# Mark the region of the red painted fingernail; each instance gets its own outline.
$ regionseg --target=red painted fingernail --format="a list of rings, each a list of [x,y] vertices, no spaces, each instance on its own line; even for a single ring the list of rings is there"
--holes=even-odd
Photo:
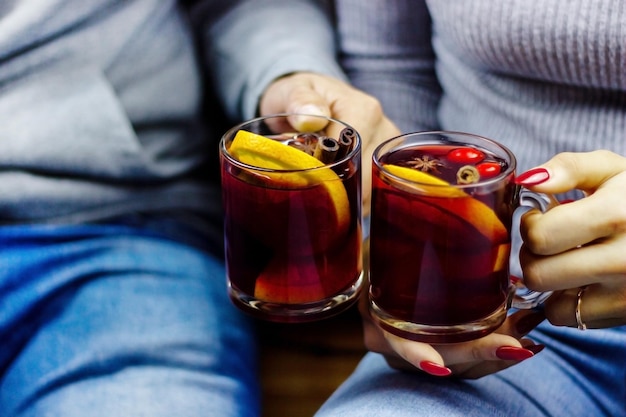
[[[531,357],[535,354],[530,350],[524,348],[511,346],[501,346],[496,351],[496,356],[501,359],[505,360],[509,360],[522,361]]]
[[[419,365],[422,370],[427,373],[434,376],[448,376],[452,374],[452,371],[446,367],[430,361],[422,361]]]
[[[520,175],[515,179],[515,183],[519,185],[527,186],[531,186],[540,184],[546,181],[550,178],[549,172],[544,168],[535,168],[525,172]]]

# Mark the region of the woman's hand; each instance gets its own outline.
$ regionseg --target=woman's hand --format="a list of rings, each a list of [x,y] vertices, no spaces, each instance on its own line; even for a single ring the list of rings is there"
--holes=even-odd
[[[503,325],[495,332],[483,338],[463,343],[433,345],[402,339],[383,330],[373,322],[368,310],[366,297],[362,297],[360,305],[361,314],[363,318],[365,345],[371,351],[383,354],[389,365],[397,369],[407,371],[422,371],[435,376],[451,376],[468,379],[474,379],[503,370],[533,356],[543,349],[544,345],[537,345],[531,340],[523,337],[546,318],[541,311],[524,310],[516,312],[508,317]]]
[[[451,376],[468,379],[474,379],[503,370],[533,356],[541,351],[545,346],[536,344],[525,336],[546,318],[542,310],[522,310],[509,315],[500,328],[483,338],[468,342],[451,344],[430,344],[406,340],[391,334],[378,326],[370,314],[368,296],[364,293],[359,302],[359,310],[363,321],[364,341],[368,350],[382,354],[390,366],[399,370],[414,372],[422,371],[438,377]],[[366,244],[365,265],[369,263],[369,252]]]
[[[536,191],[548,193],[559,193],[575,189],[585,191],[586,198],[556,207],[544,213],[532,209],[522,217],[521,231],[524,242],[520,257],[526,285],[531,289],[539,291],[556,291],[546,302],[546,317],[555,325],[575,327],[585,325],[589,328],[604,328],[626,324],[626,158],[608,151],[596,151],[587,153],[563,153],[556,156],[545,164],[518,177],[518,182]],[[580,313],[578,324],[576,316],[577,305]],[[579,289],[587,287],[582,293]]]
[[[328,116],[347,123],[357,130],[361,136],[362,142],[363,207],[366,215],[369,207],[371,176],[371,157],[374,149],[379,143],[400,133],[397,127],[385,116],[378,100],[340,80],[323,75],[302,72],[289,75],[279,78],[268,87],[260,101],[259,108],[261,115],[280,113],[296,113]],[[324,127],[311,124],[311,119],[303,118],[294,118],[291,125],[300,130],[318,130]]]

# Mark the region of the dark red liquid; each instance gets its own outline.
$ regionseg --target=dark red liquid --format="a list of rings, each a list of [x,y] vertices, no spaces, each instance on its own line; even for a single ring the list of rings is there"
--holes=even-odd
[[[354,284],[361,274],[360,187],[358,162],[348,161],[337,170],[342,179],[336,185],[345,188],[349,204],[347,224],[339,227],[335,208],[327,187],[322,184],[296,188],[282,177],[279,181],[241,169],[222,159],[223,202],[225,213],[225,241],[227,272],[232,286],[239,292],[258,298],[267,303],[286,304],[303,304],[316,302],[336,295]]]
[[[466,323],[486,317],[502,306],[506,299],[509,286],[508,255],[510,248],[510,221],[514,207],[515,189],[511,176],[496,189],[468,191],[473,194],[457,197],[429,196],[393,187],[393,180],[382,174],[374,163],[373,176],[370,271],[372,301],[387,314],[401,320],[425,325],[448,326]],[[450,160],[447,156],[455,147],[434,145],[429,147],[402,149],[386,156],[380,163],[409,166],[408,162],[428,155],[427,161],[438,160],[441,164],[431,164],[430,173],[455,184],[457,170],[468,162]],[[501,226],[490,229],[489,223],[477,228],[475,218],[486,210],[496,214]],[[485,155],[481,162],[502,164],[502,172],[506,171],[506,163],[483,151]],[[477,198],[481,203],[469,202]]]

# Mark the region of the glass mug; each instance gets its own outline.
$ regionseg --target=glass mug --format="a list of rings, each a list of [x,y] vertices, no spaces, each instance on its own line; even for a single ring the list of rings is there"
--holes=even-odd
[[[513,213],[522,203],[546,210],[555,202],[554,197],[523,190],[514,183],[516,159],[509,149],[489,139],[466,133],[441,131],[411,133],[392,138],[379,145],[373,153],[369,275],[370,285],[369,294],[371,315],[382,328],[403,338],[429,343],[453,343],[471,340],[487,335],[502,324],[511,305],[517,308],[531,308],[542,302],[550,294],[528,291],[520,282],[512,283],[509,273]]]
[[[280,322],[305,322],[321,319],[343,311],[355,302],[362,286],[361,173],[361,144],[359,135],[353,128],[340,121],[320,116],[306,116],[318,126],[324,126],[320,130],[300,132],[292,127],[290,119],[302,115],[280,114],[250,120],[232,128],[224,134],[220,143],[220,154],[224,217],[225,255],[229,296],[236,306],[261,319]]]

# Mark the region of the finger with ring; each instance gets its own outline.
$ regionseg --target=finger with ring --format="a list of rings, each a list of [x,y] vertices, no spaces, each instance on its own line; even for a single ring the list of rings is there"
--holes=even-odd
[[[586,330],[587,326],[584,322],[582,318],[581,310],[582,304],[582,298],[588,286],[584,286],[579,288],[577,295],[576,301],[575,316],[577,324],[577,328],[580,330]]]

